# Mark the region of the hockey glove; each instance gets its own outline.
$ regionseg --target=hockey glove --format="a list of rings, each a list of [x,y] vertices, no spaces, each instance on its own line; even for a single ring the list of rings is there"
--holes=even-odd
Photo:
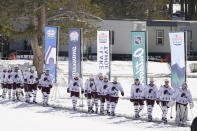
[[[121,92],[121,95],[124,96],[124,92]]]
[[[9,80],[11,77],[11,75],[8,75]]]
[[[81,94],[84,94],[84,90],[81,90]]]
[[[52,85],[49,85],[49,88],[52,88]]]
[[[46,78],[45,76],[44,81],[47,81],[47,77]]]
[[[190,108],[191,110],[194,106],[193,102],[191,103],[189,103]]]
[[[38,89],[42,90],[41,89],[42,86],[38,86]]]
[[[134,98],[133,100],[131,97],[130,102],[134,102]]]
[[[68,87],[67,89],[67,93],[70,93],[70,91]]]

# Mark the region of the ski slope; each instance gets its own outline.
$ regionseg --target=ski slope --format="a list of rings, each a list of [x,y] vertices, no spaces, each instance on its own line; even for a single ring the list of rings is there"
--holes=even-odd
[[[44,130],[49,131],[60,130],[58,131],[71,129],[76,130],[123,130],[129,130],[142,131],[140,130],[150,131],[154,129],[161,131],[167,130],[170,131],[187,131],[191,130],[187,127],[178,127],[170,125],[166,125],[138,120],[133,120],[123,117],[99,116],[95,114],[87,114],[78,112],[74,112],[69,110],[56,108],[46,107],[18,102],[17,103],[11,102],[7,100],[0,100],[0,115],[1,117],[0,122],[3,123],[1,129],[9,130],[24,131],[28,130],[29,131],[39,131]],[[121,83],[125,92],[125,97],[121,97],[117,106],[116,111],[117,114],[122,114],[130,117],[134,116],[134,112],[133,105],[128,99],[130,95],[130,87],[133,82],[132,73],[132,62],[114,61],[113,60],[111,70],[112,68],[112,76],[119,76],[119,80]],[[49,104],[56,106],[64,107],[68,108],[72,108],[71,98],[69,96],[66,92],[68,75],[68,61],[58,61],[57,66],[57,82],[51,92]],[[160,63],[148,62],[148,77],[154,77],[156,81],[155,82],[157,86],[162,85],[165,78],[169,78],[170,72],[168,65],[165,63]],[[194,104],[197,105],[197,89],[195,85],[197,84],[196,80],[197,74],[195,73],[190,73],[189,67],[187,69],[188,79],[187,77],[188,84],[194,99]],[[96,66],[96,62],[86,61],[88,62],[83,62],[83,80],[85,81],[90,73],[97,74]],[[14,61],[0,61],[2,63],[0,69],[9,65],[13,66],[15,65],[19,65],[19,68],[24,69],[31,66],[32,61],[20,60],[16,60]],[[153,113],[153,119],[160,120],[162,111],[158,105],[155,105]],[[78,109],[87,110],[87,103],[84,97],[78,100]],[[175,109],[173,109],[173,119],[170,119],[170,111],[169,109],[168,118],[169,122],[173,122],[175,118]],[[38,93],[38,102],[42,102],[42,95],[40,91]],[[146,119],[146,109],[145,107],[142,113],[142,118]],[[192,117],[190,109],[189,111],[189,118],[188,124],[191,124]],[[195,106],[193,110],[193,116],[197,116],[197,107]],[[81,107],[83,101],[84,106]],[[192,62],[188,62],[188,66],[189,64]]]

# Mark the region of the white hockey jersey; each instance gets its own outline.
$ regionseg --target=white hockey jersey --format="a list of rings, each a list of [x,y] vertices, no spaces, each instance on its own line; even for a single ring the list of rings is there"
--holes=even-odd
[[[27,84],[34,84],[38,81],[36,81],[37,77],[37,72],[31,73],[32,72],[28,72],[26,78],[27,76]]]
[[[143,87],[140,83],[140,85],[132,84],[131,89],[131,99],[144,99],[144,91],[143,93],[144,89]]]
[[[181,104],[185,104],[192,103],[193,99],[192,101],[192,97],[189,89],[183,90],[185,89],[180,88],[179,89],[178,88],[174,94],[173,93],[172,100],[177,102]]]
[[[95,92],[100,93],[100,91],[102,87],[103,80],[101,80],[98,78],[95,80],[97,91]]]
[[[1,82],[2,84],[6,84],[6,81],[8,73],[6,72],[1,72],[0,76],[1,74],[0,79],[1,77]]]
[[[100,95],[104,96],[109,95],[110,82],[108,81],[109,82],[104,82],[103,80],[102,85],[99,89],[99,95]]]
[[[147,86],[146,84],[144,91],[144,95],[145,99],[152,100],[156,100],[157,98],[158,89],[157,89],[156,85],[151,86],[148,84]]]
[[[6,82],[8,84],[13,84],[12,73],[11,72],[9,73],[10,72],[7,73]]]
[[[91,80],[87,79],[85,83],[85,89],[86,93],[98,92],[97,91],[96,85],[94,80]]]
[[[163,86],[161,86],[159,90],[157,95],[157,99],[159,99],[161,101],[170,101],[173,94],[173,90],[169,85],[168,89],[167,86],[166,88],[164,84]]]
[[[79,78],[78,80],[72,79],[70,82],[68,87],[70,91],[77,92],[79,92],[81,87],[81,90],[83,90],[83,84],[81,79]]]
[[[119,82],[115,84],[112,82],[110,82],[109,93],[110,97],[119,97],[119,92],[124,93],[123,89],[120,83]]]
[[[27,83],[28,75],[29,71],[25,71],[23,74],[24,81],[25,85]]]
[[[18,84],[21,83],[19,84],[23,83],[23,79],[22,75],[20,71],[16,72],[14,71],[11,73],[12,75],[13,84],[14,83]]]
[[[53,76],[51,74],[47,75],[44,73],[41,75],[41,77],[39,81],[40,86],[44,87],[48,87],[53,84]]]

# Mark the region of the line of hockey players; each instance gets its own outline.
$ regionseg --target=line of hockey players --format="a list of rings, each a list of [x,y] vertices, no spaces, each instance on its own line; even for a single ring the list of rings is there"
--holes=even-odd
[[[144,86],[140,82],[138,78],[136,78],[131,86],[131,93],[130,100],[134,106],[135,118],[140,118],[140,113],[143,109],[146,102],[147,107],[148,120],[152,121],[152,116],[153,108],[156,102],[162,110],[162,121],[167,124],[167,117],[168,109],[173,107],[175,104],[176,108],[176,125],[183,125],[186,123],[188,111],[188,103],[191,109],[194,107],[191,94],[186,83],[184,83],[180,89],[174,89],[170,87],[168,78],[165,80],[163,85],[158,89],[154,82],[153,78],[150,79],[148,84]],[[72,98],[73,109],[76,110],[77,100],[80,97],[80,91],[82,95],[84,94],[87,99],[88,112],[93,112],[98,113],[100,110],[100,114],[104,114],[105,112],[110,115],[115,115],[115,109],[119,99],[120,92],[123,97],[124,95],[124,91],[117,77],[114,77],[112,81],[109,80],[108,75],[103,75],[101,72],[96,78],[92,75],[90,75],[90,78],[86,80],[83,88],[83,83],[81,78],[80,78],[79,74],[76,74],[69,83],[67,90]],[[33,103],[36,103],[37,91],[39,88],[42,92],[43,96],[43,104],[44,106],[48,105],[49,94],[52,87],[53,82],[53,78],[51,74],[49,69],[46,69],[44,73],[42,74],[40,79],[38,79],[37,73],[34,67],[24,71],[24,72],[20,71],[18,67],[16,66],[13,68],[4,69],[1,75],[1,80],[3,92],[2,94],[2,98],[6,98],[6,94],[10,100],[16,101],[22,99],[21,95],[23,95],[23,88],[25,92],[25,101],[29,104],[33,96]],[[96,108],[93,110],[94,106]]]
[[[49,69],[46,69],[44,73],[42,74],[40,79],[38,79],[37,73],[35,69],[35,67],[28,69],[23,72],[20,70],[19,70],[18,66],[16,66],[12,69],[10,66],[8,69],[3,69],[3,73],[2,71],[1,76],[2,90],[3,88],[2,94],[2,98],[5,99],[8,94],[9,101],[10,100],[17,101],[21,101],[24,95],[23,93],[23,89],[24,89],[25,95],[25,100],[28,104],[29,103],[32,101],[30,100],[33,96],[33,103],[37,103],[36,100],[37,95],[37,91],[39,88],[42,92],[43,96],[43,104],[44,106],[48,105],[48,100],[51,88],[52,88],[53,78],[51,74]]]
[[[140,113],[143,109],[146,102],[147,108],[147,112],[149,121],[152,121],[152,114],[155,103],[158,104],[162,111],[162,121],[167,124],[167,117],[168,109],[176,105],[176,117],[175,121],[178,126],[182,126],[186,124],[187,117],[188,113],[188,103],[191,110],[194,106],[191,94],[186,83],[184,83],[180,89],[174,89],[170,87],[168,78],[164,80],[164,84],[158,89],[154,83],[154,79],[150,78],[148,85],[143,86],[137,77],[134,82],[131,86],[131,93],[130,100],[134,106],[135,118],[140,118]],[[100,114],[104,114],[105,108],[104,110],[104,105],[106,105],[106,113],[108,114],[115,115],[115,109],[118,102],[120,92],[122,96],[124,96],[124,92],[122,87],[120,83],[118,82],[118,78],[116,77],[113,78],[112,82],[110,82],[108,76],[104,74],[104,76],[100,73],[96,79],[93,75],[90,75],[90,78],[86,80],[84,89],[83,84],[78,74],[76,74],[69,84],[67,91],[72,98],[73,109],[76,110],[77,100],[80,95],[80,90],[82,95],[85,94],[86,99],[87,97],[88,112],[93,112],[98,113],[98,106],[100,100]],[[93,109],[95,106],[95,112]],[[111,112],[109,111],[111,107]]]

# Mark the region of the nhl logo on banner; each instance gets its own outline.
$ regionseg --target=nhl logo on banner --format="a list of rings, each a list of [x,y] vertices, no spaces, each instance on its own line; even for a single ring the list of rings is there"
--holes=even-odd
[[[135,36],[135,37],[134,41],[135,45],[141,45],[142,41],[142,37],[140,36]]]
[[[101,33],[99,36],[99,43],[107,43],[108,37],[109,36],[105,33]]]
[[[69,38],[70,36],[70,41],[77,42],[79,39],[79,33],[75,31],[74,31],[70,33]]]
[[[175,37],[172,37],[173,44],[179,46],[177,45],[181,45],[183,40],[181,36],[177,35],[173,36]]]
[[[55,30],[48,30],[47,33],[48,38],[53,38],[51,39],[55,38],[55,34],[56,34]]]

